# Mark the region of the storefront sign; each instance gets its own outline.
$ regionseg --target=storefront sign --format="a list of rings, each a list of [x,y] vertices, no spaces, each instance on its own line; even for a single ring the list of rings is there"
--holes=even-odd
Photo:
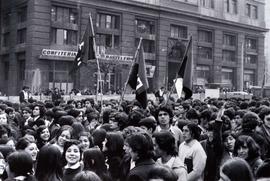
[[[102,60],[111,61],[128,62],[132,62],[133,60],[133,56],[125,56],[119,55],[103,54],[99,54],[101,55],[97,55],[97,58]]]
[[[49,56],[60,57],[75,58],[75,57],[77,53],[78,52],[72,51],[57,50],[47,49],[43,49],[42,52],[42,56]]]

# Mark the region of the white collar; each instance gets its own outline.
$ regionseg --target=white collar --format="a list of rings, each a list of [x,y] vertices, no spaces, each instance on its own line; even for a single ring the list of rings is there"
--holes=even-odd
[[[26,177],[27,176],[19,176],[12,178],[15,180],[24,181]]]
[[[79,163],[81,162],[77,162],[76,164],[69,166],[68,163],[65,167],[65,169],[71,168],[69,169],[75,169],[79,168],[81,164]]]

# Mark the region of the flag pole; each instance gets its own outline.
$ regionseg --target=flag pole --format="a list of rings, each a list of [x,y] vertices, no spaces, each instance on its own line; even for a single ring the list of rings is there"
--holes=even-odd
[[[101,75],[99,61],[97,57],[98,56],[94,57],[96,58],[97,68],[98,69],[97,76],[98,77],[97,83],[96,98],[97,103],[98,101],[99,85],[99,84],[101,80]],[[94,30],[92,16],[90,11],[89,15],[91,27],[93,38],[93,47],[95,55],[98,55],[96,53],[96,47],[95,34]],[[102,110],[102,86],[100,86],[101,100],[101,112]]]
[[[130,68],[128,77],[125,83],[123,92],[121,94],[119,105],[118,110],[119,110],[124,98],[124,94],[125,94],[129,78],[132,69],[138,54],[140,47],[142,43],[143,38],[141,36],[140,39],[137,49],[136,49],[134,57],[132,63],[131,68]]]
[[[174,81],[173,79],[173,84],[171,88],[170,87],[171,90],[169,92],[168,97],[166,101],[165,105],[167,105],[169,101],[169,99],[173,91],[174,93],[175,89],[175,84],[177,80],[178,76],[178,72],[177,72]],[[188,43],[185,50],[184,55],[183,55],[180,67],[180,69],[183,63],[183,61],[185,57],[187,54],[188,48],[191,42],[191,37],[193,36],[190,36],[189,39]]]

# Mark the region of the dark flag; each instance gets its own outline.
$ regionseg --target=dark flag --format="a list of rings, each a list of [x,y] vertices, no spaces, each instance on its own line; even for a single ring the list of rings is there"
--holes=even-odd
[[[88,60],[92,60],[96,58],[93,44],[93,33],[91,29],[91,23],[90,19],[88,19],[88,23],[85,31],[81,42],[80,43],[78,47],[78,51],[76,56],[74,60],[73,68],[72,69],[69,73],[72,74],[76,72],[80,67],[82,64],[86,65]]]
[[[192,37],[190,37],[190,39],[186,48],[185,54],[184,54],[180,68],[177,74],[177,78],[175,82],[175,85],[177,93],[179,98],[182,96],[182,92],[184,94],[184,98],[187,99],[191,97],[193,93],[192,92],[193,68],[192,49]]]
[[[128,79],[128,83],[132,89],[136,90],[136,98],[138,102],[140,102],[143,108],[146,108],[147,104],[147,95],[148,83],[147,79],[146,72],[145,62],[143,54],[143,48],[142,43],[140,47],[138,54],[139,53],[138,57],[136,57],[136,58],[131,71]]]

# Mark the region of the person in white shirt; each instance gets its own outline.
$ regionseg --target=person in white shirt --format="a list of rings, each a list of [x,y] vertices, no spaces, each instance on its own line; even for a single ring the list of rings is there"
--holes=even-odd
[[[184,142],[180,144],[178,153],[181,160],[183,161],[187,168],[188,173],[187,178],[188,181],[202,181],[204,177],[203,173],[205,168],[207,156],[202,146],[198,140],[200,136],[200,131],[199,127],[195,124],[193,123],[189,123],[189,124],[183,127],[183,134]]]

